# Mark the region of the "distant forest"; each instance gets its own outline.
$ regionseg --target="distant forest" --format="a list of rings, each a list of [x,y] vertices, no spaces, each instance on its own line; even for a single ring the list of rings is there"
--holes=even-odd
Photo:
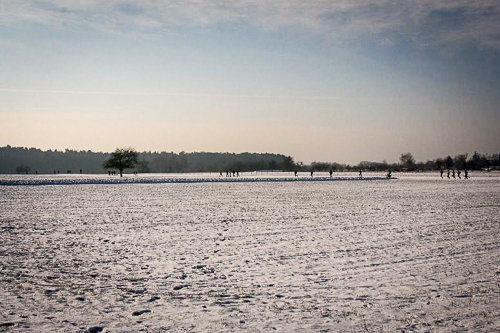
[[[309,168],[318,171],[326,171],[330,170],[337,171],[352,171],[356,170],[371,171],[381,171],[390,169],[394,171],[425,171],[454,169],[469,170],[485,170],[500,169],[500,153],[489,155],[475,152],[472,156],[465,154],[459,154],[454,157],[448,156],[424,162],[417,162],[410,153],[401,154],[399,163],[375,162],[363,161],[358,164],[353,166],[344,164],[323,162],[313,162]]]
[[[443,169],[454,169],[483,170],[500,169],[500,154],[487,155],[476,152],[472,155],[464,154],[439,158],[425,162],[416,162],[411,153],[402,154],[398,163],[376,162],[363,161],[356,165],[352,165],[327,162],[314,162],[309,165],[305,165],[300,162],[296,163],[292,157],[281,154],[261,153],[219,153],[197,152],[190,153],[156,152],[139,152],[139,163],[133,171],[143,173],[215,172],[236,171],[242,172],[267,170],[300,171],[359,171],[384,171],[390,169],[394,171],[427,171]],[[0,173],[7,174],[17,173],[21,174],[79,173],[108,173],[103,166],[104,162],[110,158],[111,153],[84,151],[79,151],[67,149],[63,151],[55,150],[44,151],[35,148],[15,147],[0,147]]]
[[[233,170],[241,172],[263,170],[294,170],[295,164],[292,157],[280,154],[260,153],[218,153],[196,152],[190,153],[180,152],[179,154],[171,152],[150,152],[139,152],[139,162],[134,171],[141,173],[169,173],[192,172],[216,172]],[[111,153],[84,151],[79,151],[67,149],[63,151],[55,150],[44,151],[35,148],[13,147],[12,146],[0,147],[0,173],[6,174],[19,173],[39,173],[43,174],[58,173],[81,173],[90,173],[95,174],[108,172],[102,165],[110,158]]]

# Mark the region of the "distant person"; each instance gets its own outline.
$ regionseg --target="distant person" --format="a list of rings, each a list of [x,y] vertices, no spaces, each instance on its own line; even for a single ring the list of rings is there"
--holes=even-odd
[[[458,168],[457,170],[457,175],[460,180],[461,178],[461,172]]]
[[[440,171],[440,175],[443,180],[443,175],[444,171],[441,167]]]
[[[392,174],[392,170],[390,169],[389,169],[387,174],[387,178],[391,178]]]
[[[450,171],[451,170],[447,169],[447,178],[450,179]]]
[[[359,177],[362,178],[363,176],[362,175],[362,171],[360,168],[359,173]]]
[[[455,171],[453,168],[452,172],[452,176],[455,180],[456,179],[455,175]]]
[[[220,177],[224,176],[223,175],[222,171],[220,171]]]
[[[227,170],[226,173],[226,177],[227,177],[231,176],[229,174],[229,170]]]
[[[313,175],[314,171],[312,169],[310,172],[311,177],[313,177]]]
[[[298,172],[296,169],[294,172],[294,176],[297,177],[298,177]]]
[[[79,170],[80,172],[81,175],[83,170],[82,169]]]
[[[468,171],[466,168],[464,171],[465,176],[464,177],[465,179],[469,179],[469,176]]]
[[[331,169],[329,172],[330,177],[332,177],[333,172]]]

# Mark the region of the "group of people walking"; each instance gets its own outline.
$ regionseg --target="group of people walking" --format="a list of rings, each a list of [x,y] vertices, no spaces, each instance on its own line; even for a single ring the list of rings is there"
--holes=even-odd
[[[469,175],[468,170],[465,169],[464,172],[464,179],[469,179]],[[455,179],[456,179],[456,176],[455,169],[452,169],[451,177]],[[461,170],[457,169],[457,175],[460,180],[461,178]],[[440,169],[440,175],[443,180],[444,169]],[[448,168],[447,173],[447,178],[450,179],[450,171]]]
[[[389,178],[393,177],[392,176],[392,173],[391,169],[389,169],[387,175],[385,175]],[[363,178],[363,172],[360,168],[359,173],[359,177],[362,178]],[[329,172],[329,176],[332,177],[333,177],[333,170],[330,169]],[[311,177],[315,176],[314,175],[314,171],[312,169],[310,172]],[[296,169],[294,172],[295,177],[298,177],[298,172]]]
[[[226,172],[226,177],[239,177],[239,171],[233,170],[232,171],[228,170]],[[220,172],[220,177],[224,176],[223,175],[223,173],[221,170]]]
[[[387,178],[391,178],[392,177],[392,173],[391,169],[389,169],[387,174]],[[363,172],[360,168],[359,173],[359,177],[362,178],[363,178]],[[331,178],[333,175],[333,170],[330,169],[329,174]],[[311,177],[313,177],[314,172],[312,169],[310,172]],[[297,177],[297,170],[295,170],[294,173],[295,177]]]

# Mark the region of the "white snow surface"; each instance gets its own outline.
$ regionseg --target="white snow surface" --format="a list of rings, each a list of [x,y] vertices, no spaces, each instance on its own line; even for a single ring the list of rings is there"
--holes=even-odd
[[[220,183],[235,182],[285,182],[308,181],[321,181],[386,180],[395,179],[395,177],[388,178],[382,173],[374,173],[369,176],[359,177],[358,173],[337,173],[331,177],[325,172],[316,172],[312,177],[309,173],[301,172],[299,176],[295,177],[292,172],[247,172],[242,173],[238,176],[231,176],[227,177],[224,172],[223,177],[217,173],[165,174],[156,174],[124,175],[124,177],[104,175],[103,174],[93,175],[82,174],[36,175],[0,175],[0,186],[33,185],[67,185],[90,184],[140,184],[163,183],[199,183],[216,182]]]
[[[77,184],[70,186],[0,186],[0,331],[25,332],[83,332],[87,331],[132,332],[236,332],[381,332],[409,331],[424,332],[488,332],[500,330],[500,173],[471,173],[470,180],[442,179],[435,173],[423,174],[396,174],[397,179],[387,181],[201,182],[171,182],[122,184]],[[59,179],[105,179],[109,176],[3,176],[0,181],[22,179],[31,182],[41,179]],[[219,177],[213,175],[151,175],[151,179],[185,179]],[[246,177],[263,178],[288,177],[265,174]],[[355,173],[334,175],[356,179]],[[384,177],[380,174],[366,174],[367,177]]]

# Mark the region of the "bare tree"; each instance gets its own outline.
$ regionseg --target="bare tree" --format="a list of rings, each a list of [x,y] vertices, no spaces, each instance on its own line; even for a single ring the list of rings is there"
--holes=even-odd
[[[412,154],[408,152],[409,153],[403,154],[401,155],[400,159],[401,165],[409,171],[414,170],[415,164],[415,160],[412,155]]]
[[[455,156],[454,160],[456,168],[459,169],[463,169],[467,166],[466,165],[468,154],[461,154],[456,156]]]
[[[138,153],[132,148],[117,148],[112,154],[111,158],[104,163],[104,168],[109,169],[118,169],[120,172],[120,177],[124,176],[123,175],[123,170],[133,168],[138,162]]]
[[[448,155],[445,159],[445,164],[447,168],[448,169],[452,168],[454,165],[454,161],[452,157]]]

